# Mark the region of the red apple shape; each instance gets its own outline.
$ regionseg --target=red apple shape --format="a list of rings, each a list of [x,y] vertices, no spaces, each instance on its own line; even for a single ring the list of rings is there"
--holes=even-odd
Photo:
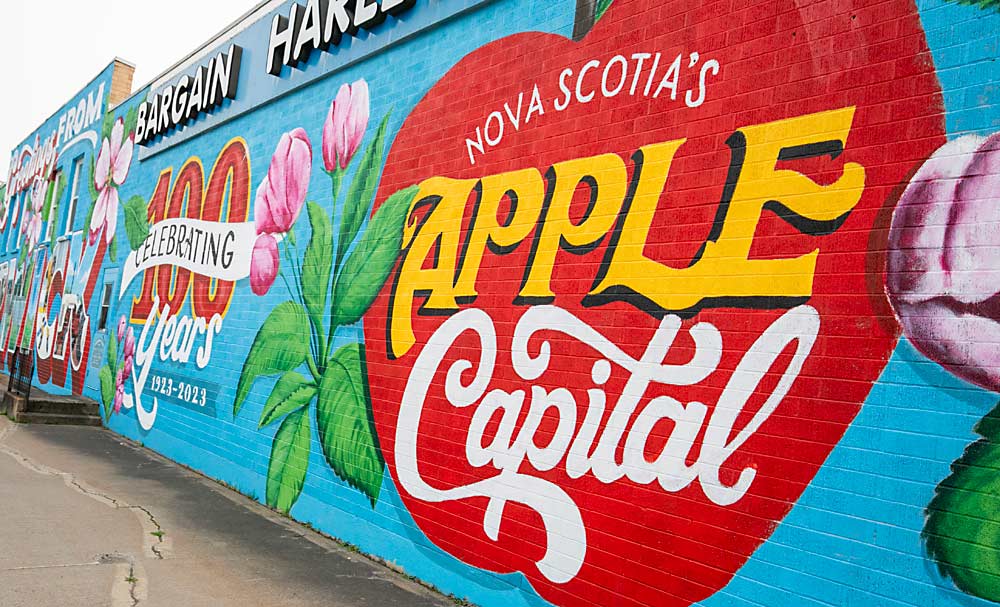
[[[548,300],[520,297],[528,265],[539,262],[539,226],[553,220],[552,191],[546,196],[548,215],[515,244],[485,247],[475,279],[475,297],[458,300],[458,309],[489,320],[496,342],[449,321],[477,316],[433,308],[419,292],[406,311],[415,338],[410,348],[395,348],[388,342],[405,271],[401,260],[364,320],[373,413],[386,462],[410,514],[432,543],[472,566],[503,573],[522,572],[539,595],[558,605],[687,606],[723,588],[791,509],[855,417],[894,348],[899,331],[884,296],[884,252],[891,206],[911,172],[944,141],[942,98],[916,9],[911,1],[805,3],[783,0],[739,4],[649,0],[616,0],[581,42],[533,31],[504,37],[461,58],[412,110],[392,144],[376,200],[434,177],[473,180],[526,168],[546,176],[554,163],[604,154],[619,156],[630,181],[636,174],[639,147],[681,139],[640,253],[656,263],[682,270],[696,263],[727,218],[726,197],[735,179],[747,179],[752,167],[739,167],[737,130],[786,119],[854,108],[847,137],[837,145],[792,149],[765,170],[806,176],[818,186],[835,184],[850,165],[864,168],[863,188],[855,205],[841,217],[803,226],[780,205],[762,205],[748,259],[789,259],[818,251],[810,294],[799,298],[708,298],[685,310],[667,310],[635,297],[588,298],[615,244],[614,229],[587,247],[560,247],[554,256]],[[727,386],[740,386],[736,370],[756,342],[792,310],[814,310],[819,332],[803,360],[795,361],[796,342],[775,352],[723,442],[749,434],[721,465],[717,480],[724,489],[752,480],[731,504],[706,488],[706,474],[672,488],[626,476],[571,473],[565,448],[544,465],[524,457],[505,468],[512,495],[530,496],[531,505],[473,489],[499,480],[497,460],[471,462],[468,450],[490,445],[509,456],[519,431],[531,421],[537,460],[544,460],[575,403],[574,440],[588,429],[601,438],[634,373],[595,349],[597,339],[568,335],[554,319],[520,345],[514,335],[540,308],[573,316],[632,359],[640,359],[660,327],[681,324],[663,363],[683,366],[712,341],[697,343],[691,332],[717,330],[722,352],[700,380],[689,385],[645,384],[622,433],[628,436],[647,407],[705,409],[705,417],[694,428],[667,415],[646,429],[641,451],[649,466],[682,431],[690,433],[687,452],[671,468],[705,466],[708,425]],[[485,389],[524,395],[512,435],[505,439],[500,409],[490,418],[475,420],[486,395],[457,407],[454,394],[471,385],[489,356],[496,356]],[[457,223],[416,268],[445,263],[455,241],[465,261],[479,192],[473,189]],[[572,199],[569,223],[582,226],[600,207],[588,206],[594,190],[584,179]],[[429,197],[415,207],[407,233],[428,228],[435,200]],[[530,380],[514,360],[521,349],[537,361],[547,351],[545,371]],[[415,364],[433,337],[449,344],[435,368]],[[763,422],[750,427],[786,375],[794,382]],[[532,422],[528,415],[533,395],[563,402]],[[612,198],[626,192],[609,172],[596,178]],[[593,394],[604,393],[604,413],[585,424]],[[508,196],[495,210],[498,224],[517,215]],[[676,88],[659,86],[679,55]],[[525,116],[536,84],[544,111]],[[420,412],[416,433],[401,427],[403,417],[412,422],[414,405]],[[626,447],[624,438],[608,459],[621,466]],[[736,277],[719,275],[702,286],[732,285]],[[546,513],[539,503],[548,498],[561,505]],[[473,423],[481,445],[466,445]],[[578,92],[576,77],[592,59]],[[758,286],[781,277],[760,274]],[[414,469],[426,487],[414,490]]]

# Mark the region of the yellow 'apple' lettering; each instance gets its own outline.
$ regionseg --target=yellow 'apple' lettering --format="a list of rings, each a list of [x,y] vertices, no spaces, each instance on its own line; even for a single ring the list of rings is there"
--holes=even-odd
[[[835,158],[843,152],[854,116],[853,106],[740,128],[727,141],[733,158],[716,221],[704,246],[687,268],[673,268],[645,256],[644,248],[674,158],[685,139],[645,145],[635,153],[634,189],[628,194],[628,175],[622,158],[614,153],[559,162],[548,169],[544,186],[538,169],[530,168],[474,179],[429,178],[422,183],[404,230],[402,262],[392,291],[388,329],[389,352],[396,358],[406,354],[416,341],[411,324],[415,297],[425,298],[417,314],[451,314],[477,297],[476,281],[486,247],[499,256],[508,254],[533,235],[531,253],[515,303],[524,305],[549,302],[555,297],[550,280],[559,250],[584,255],[610,236],[605,259],[583,304],[592,306],[622,299],[653,314],[692,311],[708,306],[730,306],[744,300],[763,307],[792,307],[811,296],[819,247],[797,257],[751,259],[750,251],[763,210],[769,209],[802,233],[820,236],[834,232],[860,200],[866,178],[863,166],[846,161],[839,178],[823,186],[798,171],[778,167],[781,161],[823,156]],[[589,186],[590,201],[580,220],[574,222],[569,211],[579,184]],[[463,219],[471,196],[474,206],[468,230],[463,230]],[[504,222],[497,217],[505,196],[511,208]],[[419,222],[412,216],[424,205],[429,208]]]

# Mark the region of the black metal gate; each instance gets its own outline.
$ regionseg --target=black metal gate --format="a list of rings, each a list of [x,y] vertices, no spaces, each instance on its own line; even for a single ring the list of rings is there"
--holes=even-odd
[[[31,388],[33,374],[34,360],[34,353],[31,349],[25,348],[18,348],[15,353],[11,365],[11,370],[8,391],[22,396],[26,399],[29,397]]]

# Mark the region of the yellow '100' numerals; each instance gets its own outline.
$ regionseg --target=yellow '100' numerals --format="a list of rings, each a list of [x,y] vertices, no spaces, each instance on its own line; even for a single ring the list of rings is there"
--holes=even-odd
[[[485,250],[504,255],[532,236],[530,256],[515,304],[549,303],[554,297],[550,282],[558,250],[585,254],[610,234],[607,251],[590,291],[583,296],[583,305],[597,305],[616,300],[628,301],[651,313],[692,311],[707,306],[733,305],[738,300],[793,305],[811,296],[818,248],[800,256],[769,259],[750,259],[751,244],[763,209],[772,209],[802,233],[821,235],[835,231],[861,198],[866,177],[862,165],[846,162],[839,178],[822,186],[798,171],[776,168],[779,161],[829,155],[832,159],[842,153],[853,121],[854,106],[740,128],[727,141],[732,158],[722,203],[708,239],[687,268],[670,267],[647,257],[643,249],[674,158],[685,138],[642,146],[633,154],[634,170],[630,185],[624,160],[618,154],[605,154],[555,163],[543,175],[535,167],[472,179],[433,177],[422,182],[409,214],[422,210],[421,219],[408,221],[403,234],[401,267],[393,286],[389,315],[389,355],[403,356],[415,342],[411,318],[414,298],[425,297],[419,313],[439,315],[454,312],[477,297],[476,282]],[[581,182],[590,186],[591,201],[581,220],[573,221],[569,212],[574,193]],[[470,226],[463,241],[462,221],[470,196],[475,206]],[[497,214],[505,196],[511,201],[509,215],[502,222]]]

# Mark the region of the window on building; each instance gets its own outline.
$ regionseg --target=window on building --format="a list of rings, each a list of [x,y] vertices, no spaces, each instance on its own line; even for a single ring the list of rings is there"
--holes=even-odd
[[[113,283],[105,282],[102,294],[98,320],[98,331],[104,331],[107,327],[107,323],[110,312],[110,307],[113,294]]]
[[[80,185],[82,180],[83,166],[83,156],[81,155],[74,160],[72,168],[72,182],[71,186],[68,206],[66,214],[66,220],[64,234],[72,233],[74,225],[76,212],[78,207]]]
[[[17,233],[16,246],[16,250],[20,251],[22,243],[26,218],[25,211],[25,204],[28,203],[27,197],[28,193],[27,190],[20,195],[20,203],[18,206],[18,211],[20,215],[18,219]]]
[[[52,195],[45,232],[42,242],[49,242],[53,234],[56,230],[56,226],[59,220],[59,200],[55,195],[59,193],[57,189],[62,176],[62,171],[56,171],[53,179],[49,185],[51,195]]]

